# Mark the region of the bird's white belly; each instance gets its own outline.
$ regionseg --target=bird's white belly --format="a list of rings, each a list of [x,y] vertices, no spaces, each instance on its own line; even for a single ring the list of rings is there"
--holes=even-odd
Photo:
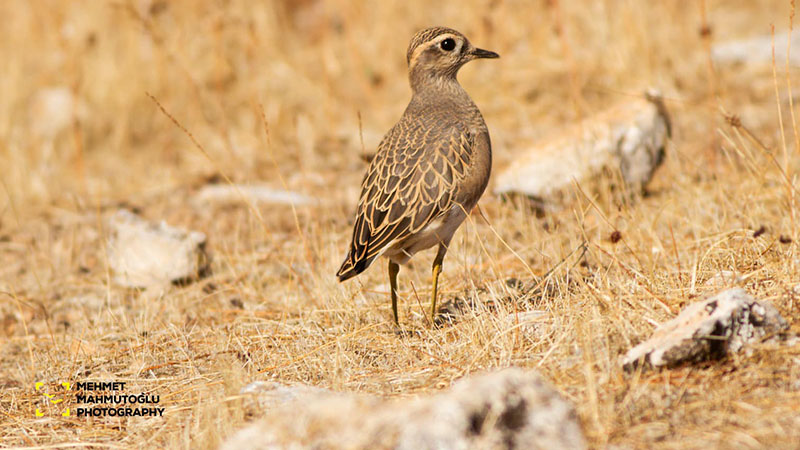
[[[442,243],[447,247],[455,232],[465,219],[467,215],[465,209],[460,205],[456,205],[451,208],[449,212],[440,218],[433,221],[427,226],[417,233],[400,241],[391,243],[382,255],[399,264],[405,264],[415,253],[432,247]]]

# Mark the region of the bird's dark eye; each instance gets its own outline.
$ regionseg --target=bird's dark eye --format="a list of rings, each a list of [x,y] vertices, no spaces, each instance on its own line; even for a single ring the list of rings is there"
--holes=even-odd
[[[440,43],[441,48],[446,51],[451,51],[455,48],[456,44],[454,40],[450,38],[447,38]]]

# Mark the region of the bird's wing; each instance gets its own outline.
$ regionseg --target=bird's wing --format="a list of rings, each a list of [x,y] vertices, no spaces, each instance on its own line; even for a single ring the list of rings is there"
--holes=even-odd
[[[474,137],[465,127],[455,125],[430,128],[426,129],[419,124],[408,126],[397,124],[383,139],[362,183],[362,191],[357,210],[350,250],[337,275],[342,281],[363,271],[391,242],[399,240],[418,232],[448,210],[455,204],[453,196],[455,183],[465,176],[472,160]]]

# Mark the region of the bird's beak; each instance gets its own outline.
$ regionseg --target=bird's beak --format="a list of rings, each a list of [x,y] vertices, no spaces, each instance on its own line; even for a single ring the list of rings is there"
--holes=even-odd
[[[481,58],[486,58],[491,59],[498,58],[501,56],[497,53],[492,51],[476,48],[471,52],[472,57],[476,59]]]

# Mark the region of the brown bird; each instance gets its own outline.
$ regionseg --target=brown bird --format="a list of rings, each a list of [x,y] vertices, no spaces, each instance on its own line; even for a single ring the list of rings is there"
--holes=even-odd
[[[499,58],[497,53],[474,47],[464,35],[452,29],[434,26],[413,35],[407,52],[412,98],[400,120],[383,138],[363,180],[349,251],[337,275],[341,282],[360,274],[379,256],[387,256],[394,321],[399,325],[397,307],[397,276],[400,264],[405,264],[416,252],[439,245],[432,269],[433,277],[431,319],[435,319],[438,280],[444,258],[453,235],[476,204],[487,186],[491,169],[491,144],[488,130],[480,111],[456,79],[457,72],[466,63],[477,58]]]

